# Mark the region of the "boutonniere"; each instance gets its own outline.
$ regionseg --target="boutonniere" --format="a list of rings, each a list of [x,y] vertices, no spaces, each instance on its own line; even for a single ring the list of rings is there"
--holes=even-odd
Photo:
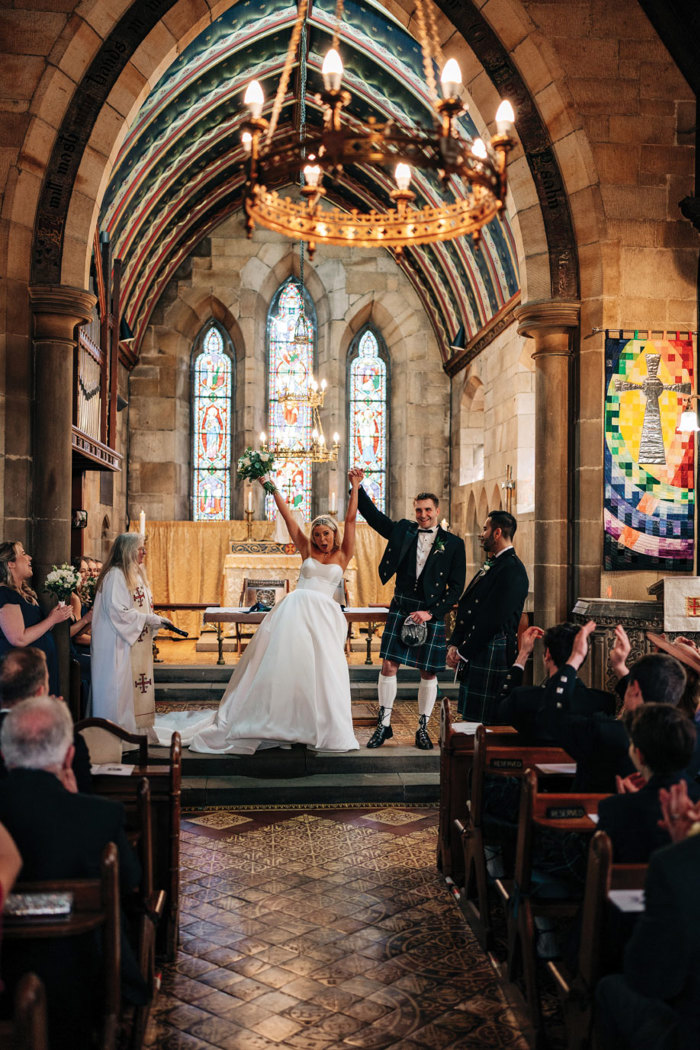
[[[492,560],[488,560],[483,563],[482,568],[482,572],[488,572],[494,563]]]
[[[433,552],[438,553],[444,552],[445,548],[445,543],[442,537],[438,536],[434,542],[433,547]]]

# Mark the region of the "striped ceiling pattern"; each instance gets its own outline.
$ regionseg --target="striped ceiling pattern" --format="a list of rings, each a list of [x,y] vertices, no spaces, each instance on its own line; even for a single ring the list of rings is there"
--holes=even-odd
[[[123,258],[122,311],[137,337],[143,332],[152,310],[174,272],[200,240],[236,211],[241,213],[244,164],[240,135],[244,90],[253,77],[261,81],[266,99],[265,115],[269,115],[297,10],[285,0],[242,0],[195,38],[164,74],[139,111],[119,152],[101,209],[100,229],[109,233],[115,257]],[[518,290],[519,282],[514,242],[507,215],[487,226],[478,252],[469,238],[408,250],[400,263],[424,304],[445,357],[461,325],[469,341]],[[343,84],[353,95],[346,121],[391,119],[403,127],[431,124],[433,111],[422,74],[420,45],[387,12],[369,0],[346,0],[339,44],[345,68]],[[314,96],[322,89],[321,66],[335,27],[334,0],[315,0],[308,19],[306,124],[320,126],[322,115]],[[358,165],[347,168],[328,196],[340,207],[388,207],[393,181],[388,173]],[[298,80],[293,74],[278,123],[279,135],[298,127]],[[415,172],[412,185],[418,207],[438,201],[445,190],[428,174]],[[476,137],[477,128],[468,113],[462,119],[462,131]],[[469,191],[452,179],[450,190],[455,196]]]

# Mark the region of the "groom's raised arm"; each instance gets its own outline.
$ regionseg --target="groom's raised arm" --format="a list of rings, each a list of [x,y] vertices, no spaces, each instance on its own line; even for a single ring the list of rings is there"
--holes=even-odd
[[[376,531],[385,538],[389,539],[395,523],[377,508],[362,486],[358,488],[358,508],[367,523]]]

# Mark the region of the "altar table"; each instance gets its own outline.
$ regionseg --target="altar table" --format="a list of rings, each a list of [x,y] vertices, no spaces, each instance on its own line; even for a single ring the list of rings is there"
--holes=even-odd
[[[227,607],[208,607],[204,613],[204,623],[215,623],[217,630],[218,652],[217,664],[221,665],[225,663],[223,656],[223,643],[224,639],[223,624],[260,624],[268,612],[249,612],[244,608],[236,606]],[[343,610],[347,623],[361,622],[368,623],[367,649],[366,664],[372,664],[371,651],[371,641],[378,624],[386,623],[389,611],[388,606],[370,606],[366,607],[347,607]]]

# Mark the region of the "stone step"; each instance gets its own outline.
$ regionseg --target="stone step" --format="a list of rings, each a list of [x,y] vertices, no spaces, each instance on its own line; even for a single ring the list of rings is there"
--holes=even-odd
[[[154,671],[156,685],[171,682],[220,682],[227,683],[236,664],[217,665],[177,664],[155,664]],[[349,670],[351,682],[371,682],[376,683],[381,664],[377,661],[371,666],[350,664]],[[416,669],[402,667],[399,672],[399,682],[409,682],[418,683],[420,676]],[[440,683],[449,684],[453,682],[454,672],[448,669],[438,673],[437,678]]]
[[[222,682],[192,681],[181,681],[161,684],[156,683],[155,696],[157,702],[170,702],[183,703],[201,701],[220,702],[226,685]],[[373,683],[351,683],[351,700],[356,701],[377,702],[377,684]],[[417,683],[399,681],[397,692],[397,701],[406,700],[416,700]],[[458,685],[448,684],[440,684],[439,695],[456,698],[458,694]]]
[[[381,749],[370,749],[363,747],[356,751],[342,753],[326,752],[315,752],[302,745],[294,745],[289,749],[264,749],[251,756],[217,755],[198,754],[187,749],[183,750],[183,776],[204,777],[240,777],[256,779],[296,779],[329,774],[344,775],[391,773],[431,774],[439,773],[440,753],[437,745],[433,750],[423,751],[413,747],[387,742]]]
[[[439,799],[439,773],[398,773],[344,774],[329,773],[289,780],[281,779],[257,779],[241,776],[184,777],[182,784],[182,802],[185,807],[264,805],[325,804],[341,805],[345,803],[374,802],[383,803],[437,803]]]

